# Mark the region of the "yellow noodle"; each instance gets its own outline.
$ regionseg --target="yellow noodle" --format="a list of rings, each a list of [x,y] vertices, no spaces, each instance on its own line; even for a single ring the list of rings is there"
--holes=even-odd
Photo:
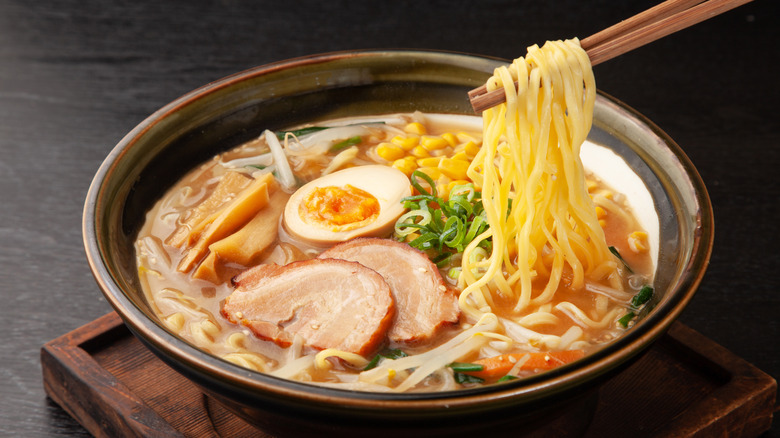
[[[221,357],[235,364],[255,371],[266,372],[268,371],[268,365],[262,356],[252,353],[245,352],[241,353],[229,353]]]
[[[213,344],[216,337],[221,331],[220,327],[206,318],[205,320],[190,323],[190,333],[199,345],[208,345]]]
[[[483,264],[475,264],[470,255],[477,247],[475,241],[464,250],[460,283],[464,286],[460,301],[463,311],[475,320],[485,311],[497,311],[489,304],[493,294],[515,299],[515,312],[521,313],[550,302],[559,288],[565,269],[569,272],[571,287],[576,290],[584,287],[586,279],[601,280],[617,272],[585,182],[585,173],[579,155],[581,146],[590,130],[595,100],[595,83],[589,60],[577,40],[547,42],[543,47],[531,46],[526,57],[517,59],[509,66],[497,68],[487,84],[489,90],[503,88],[507,102],[483,112],[483,146],[472,162],[467,174],[482,190],[482,200],[490,230],[480,238],[491,238],[492,250]],[[541,291],[534,291],[532,283],[538,275],[544,275],[548,281]],[[542,259],[543,250],[552,255],[546,263]],[[525,321],[538,324],[546,318],[541,317]],[[484,269],[481,276],[474,275],[474,268]]]
[[[559,318],[551,313],[547,312],[538,311],[527,315],[517,322],[525,327],[532,327],[540,325],[547,325],[558,324]]]
[[[368,364],[368,360],[357,354],[344,351],[332,348],[328,348],[317,353],[315,357],[315,365],[317,369],[331,369],[331,364],[326,360],[331,357],[335,357],[343,360],[358,368],[363,368]]]
[[[556,305],[556,309],[560,310],[570,316],[574,322],[584,327],[603,329],[616,321],[620,315],[625,313],[625,309],[619,308],[614,308],[599,320],[595,320],[590,318],[578,307],[572,303],[568,302],[562,302]]]

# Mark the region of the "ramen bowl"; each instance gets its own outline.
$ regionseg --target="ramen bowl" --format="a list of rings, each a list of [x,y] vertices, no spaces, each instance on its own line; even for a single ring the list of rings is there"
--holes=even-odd
[[[507,61],[464,54],[422,51],[363,51],[318,55],[279,62],[238,73],[192,91],[155,112],[124,137],[101,165],[87,195],[83,220],[84,243],[90,267],[104,295],[132,332],[155,354],[227,409],[259,428],[280,435],[312,432],[349,435],[461,435],[470,431],[510,429],[512,433],[540,431],[548,437],[555,430],[586,428],[598,386],[636,360],[667,330],[693,296],[708,264],[713,238],[712,208],[705,188],[695,168],[674,141],[647,119],[609,95],[598,94],[590,137],[606,154],[591,161],[591,165],[621,168],[626,178],[638,183],[641,201],[635,213],[655,225],[650,227],[656,262],[652,310],[618,339],[575,363],[509,383],[455,391],[423,393],[374,393],[327,388],[250,371],[205,352],[172,333],[155,315],[139,284],[133,244],[147,212],[166,191],[189,170],[219,153],[259,136],[264,129],[278,129],[321,120],[363,115],[420,111],[434,113],[473,114],[466,92],[484,83],[495,67]]]

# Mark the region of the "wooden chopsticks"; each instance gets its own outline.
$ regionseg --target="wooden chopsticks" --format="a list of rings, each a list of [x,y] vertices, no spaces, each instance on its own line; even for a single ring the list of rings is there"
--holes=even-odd
[[[753,0],[668,0],[580,41],[582,47],[588,55],[593,66],[639,47],[749,2]],[[488,93],[485,84],[468,92],[473,109],[478,113],[504,102],[506,98],[502,88]]]

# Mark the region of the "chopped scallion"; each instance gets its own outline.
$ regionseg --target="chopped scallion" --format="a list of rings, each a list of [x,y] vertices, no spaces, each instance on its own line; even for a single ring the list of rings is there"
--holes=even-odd
[[[277,138],[283,141],[288,133],[293,135],[297,137],[303,136],[309,134],[323,130],[327,129],[330,127],[310,126],[312,127],[307,127],[295,130],[287,131],[281,131],[276,133]]]
[[[458,372],[455,372],[454,375],[455,381],[460,384],[471,383],[482,383],[485,381],[482,378]]]
[[[610,246],[608,247],[610,251],[610,252],[618,258],[622,263],[626,269],[629,273],[633,273],[633,271],[627,263],[622,257],[618,251],[614,246]]]
[[[451,189],[447,201],[439,196],[434,179],[417,169],[411,174],[410,183],[419,194],[401,199],[410,212],[402,216],[396,223],[396,238],[401,238],[414,231],[418,236],[408,244],[418,249],[429,252],[429,256],[441,267],[445,266],[449,256],[463,252],[466,246],[485,231],[488,226],[486,216],[480,197],[480,192],[475,190],[473,184],[457,185]],[[479,243],[479,247],[490,248],[490,240],[484,240]]]
[[[635,296],[631,299],[630,306],[632,310],[618,320],[618,324],[619,323],[625,328],[636,316],[635,312],[639,310],[639,308],[648,302],[652,298],[653,292],[653,288],[648,285],[644,285],[640,290]]]
[[[644,285],[640,290],[631,300],[631,304],[635,309],[642,305],[649,301],[653,294],[653,288],[648,285]]]
[[[480,364],[469,363],[459,362],[453,362],[447,366],[451,368],[456,372],[469,372],[482,371],[484,368],[484,366]]]
[[[375,355],[373,359],[365,366],[363,370],[366,371],[375,368],[378,364],[381,359],[389,359],[393,360],[408,356],[405,352],[399,349],[386,349]]]
[[[628,313],[619,319],[618,322],[622,327],[626,328],[633,318],[636,316],[634,312],[628,312]]]
[[[390,349],[382,352],[382,356],[389,359],[393,359],[393,360],[401,358],[406,357],[409,355],[403,351],[399,349]]]
[[[334,144],[329,151],[334,152],[339,151],[348,147],[359,144],[362,142],[361,136],[354,136]]]
[[[301,128],[296,130],[282,131],[277,132],[276,135],[279,140],[284,140],[287,134],[291,134],[297,137],[303,136],[324,130],[334,128],[336,128],[336,126],[331,127],[315,126]],[[374,121],[376,122],[351,124],[346,126],[350,126],[367,125],[380,124],[384,125],[386,123],[383,121]]]

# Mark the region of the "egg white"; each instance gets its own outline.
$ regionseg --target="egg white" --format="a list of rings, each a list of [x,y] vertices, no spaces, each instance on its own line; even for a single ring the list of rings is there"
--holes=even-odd
[[[382,165],[368,165],[349,168],[329,174],[308,183],[296,191],[287,202],[283,216],[283,223],[286,230],[290,235],[311,245],[320,246],[328,246],[354,238],[363,236],[380,237],[389,235],[397,219],[403,214],[404,210],[401,199],[412,194],[409,180],[405,174],[394,168]],[[342,188],[349,185],[369,193],[377,199],[380,209],[378,216],[368,224],[350,230],[336,231],[306,223],[300,214],[300,206],[314,189],[333,186]]]

